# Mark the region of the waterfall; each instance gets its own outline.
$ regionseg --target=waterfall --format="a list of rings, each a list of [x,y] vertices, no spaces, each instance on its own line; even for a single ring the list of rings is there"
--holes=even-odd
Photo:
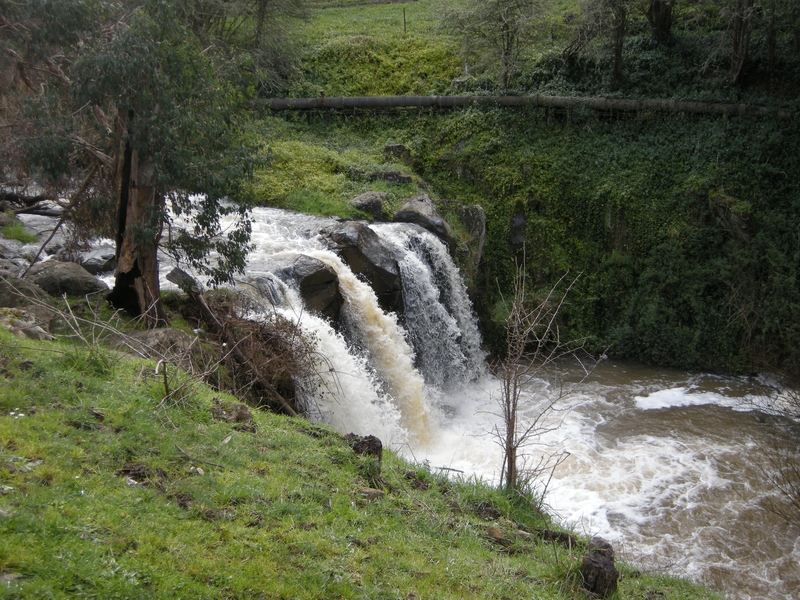
[[[315,375],[296,380],[298,406],[313,419],[327,423],[340,431],[376,435],[389,445],[398,447],[407,443],[406,428],[401,423],[401,414],[389,395],[383,392],[373,376],[366,357],[353,353],[351,347],[341,334],[337,333],[325,319],[305,310],[297,292],[278,279],[268,275],[259,281],[258,290],[279,315],[298,325],[315,344]]]
[[[338,256],[328,251],[319,251],[309,254],[335,268],[344,298],[343,319],[355,348],[363,348],[370,366],[375,372],[386,391],[396,402],[405,426],[418,442],[425,442],[429,437],[429,408],[423,380],[414,366],[414,355],[395,317],[386,313],[379,307],[376,295],[368,285],[357,278]]]
[[[442,388],[457,387],[485,375],[484,354],[481,348],[481,339],[466,289],[457,268],[443,243],[435,236],[418,226],[403,224],[380,224],[372,226],[375,231],[395,248],[396,258],[401,270],[406,324],[412,345],[416,352],[416,365],[423,374],[427,383]]]
[[[373,290],[336,254],[332,252],[319,234],[336,221],[272,209],[255,209],[253,216],[253,249],[248,257],[248,278],[270,282],[260,287],[262,297],[315,341],[318,356],[317,377],[298,382],[299,402],[310,416],[342,431],[378,435],[385,443],[398,449],[407,444],[419,447],[430,443],[433,411],[444,390],[459,387],[484,373],[476,318],[457,269],[442,242],[418,226],[399,224],[371,225],[384,243],[390,248],[400,268],[405,314],[399,316],[383,311]],[[304,309],[299,293],[270,274],[271,261],[281,255],[299,252],[323,262],[335,271],[344,303],[337,329],[328,321]]]

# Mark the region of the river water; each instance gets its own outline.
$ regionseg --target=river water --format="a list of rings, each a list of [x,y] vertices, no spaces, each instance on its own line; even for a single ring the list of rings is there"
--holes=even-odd
[[[556,469],[547,491],[546,503],[561,522],[586,535],[600,535],[612,541],[619,555],[642,570],[659,571],[689,578],[725,592],[732,599],[800,598],[800,527],[792,526],[770,509],[785,507],[765,472],[766,451],[775,447],[798,450],[800,425],[756,409],[772,391],[764,383],[745,379],[696,374],[604,361],[574,395],[561,401],[566,411],[557,415],[560,427],[541,436],[540,443],[528,448],[530,458],[565,450],[570,456]],[[498,422],[496,404],[490,398],[492,383],[484,383],[485,388],[451,410],[442,421],[442,444],[425,455],[432,465],[455,468],[496,481],[501,456],[488,431]],[[540,381],[525,402],[530,418],[548,392]],[[565,380],[578,378],[580,370],[566,368]]]

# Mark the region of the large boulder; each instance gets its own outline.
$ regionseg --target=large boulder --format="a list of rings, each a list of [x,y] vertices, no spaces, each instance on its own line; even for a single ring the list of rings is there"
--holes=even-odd
[[[455,242],[450,227],[437,211],[430,197],[426,193],[407,200],[399,210],[395,212],[393,218],[394,222],[400,222],[413,223],[419,225],[432,233],[441,239],[447,246],[451,253],[455,250]]]
[[[362,222],[347,222],[332,227],[322,232],[332,249],[339,253],[355,274],[366,279],[376,294],[382,310],[403,314],[402,282],[399,267],[391,252],[383,243],[375,232]]]
[[[387,199],[387,194],[382,192],[369,191],[359,195],[350,200],[350,204],[355,208],[369,215],[375,220],[381,220],[383,212],[383,206]]]
[[[64,294],[68,296],[82,296],[95,293],[108,291],[108,286],[79,265],[71,262],[63,262],[51,260],[32,265],[27,277],[52,296],[60,296]]]
[[[37,285],[29,281],[23,279],[19,279],[16,275],[19,270],[17,266],[9,261],[0,260],[0,307],[22,307],[30,304],[32,299],[42,302],[48,302],[49,298],[45,292]]]
[[[3,238],[0,244],[0,259],[13,259],[21,257],[20,250],[22,243],[18,241]]]
[[[581,565],[581,573],[583,580],[583,587],[600,598],[605,598],[614,593],[617,589],[619,574],[614,562],[615,554],[612,545],[602,537],[593,537],[589,544]]]
[[[307,308],[328,318],[334,323],[338,321],[343,299],[339,289],[339,281],[335,270],[329,265],[315,258],[300,254],[290,254],[278,257],[269,263],[268,267],[273,274],[289,285],[297,288]]]

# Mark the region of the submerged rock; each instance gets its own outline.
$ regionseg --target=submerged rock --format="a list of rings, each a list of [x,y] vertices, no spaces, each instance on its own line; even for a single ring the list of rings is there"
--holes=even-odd
[[[383,243],[375,232],[362,222],[346,222],[328,229],[323,233],[332,249],[337,251],[355,274],[366,279],[377,296],[379,304],[383,310],[403,314],[402,284],[399,266],[392,253]]]
[[[343,300],[339,287],[338,277],[334,269],[329,265],[315,258],[300,254],[281,255],[269,262],[268,267],[274,275],[290,286],[295,286],[299,291],[304,303],[307,308],[328,318],[334,323],[338,322]]]
[[[76,262],[82,266],[90,273],[95,275],[112,271],[116,268],[115,248],[108,246],[104,246],[86,252],[82,252],[78,257]]]

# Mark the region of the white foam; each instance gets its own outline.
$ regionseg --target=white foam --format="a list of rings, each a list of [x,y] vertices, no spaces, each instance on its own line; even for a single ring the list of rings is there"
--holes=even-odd
[[[635,396],[636,407],[642,410],[654,410],[687,406],[713,405],[730,406],[734,405],[726,397],[716,393],[710,392],[694,392],[691,388],[680,387],[656,391],[646,396]]]

